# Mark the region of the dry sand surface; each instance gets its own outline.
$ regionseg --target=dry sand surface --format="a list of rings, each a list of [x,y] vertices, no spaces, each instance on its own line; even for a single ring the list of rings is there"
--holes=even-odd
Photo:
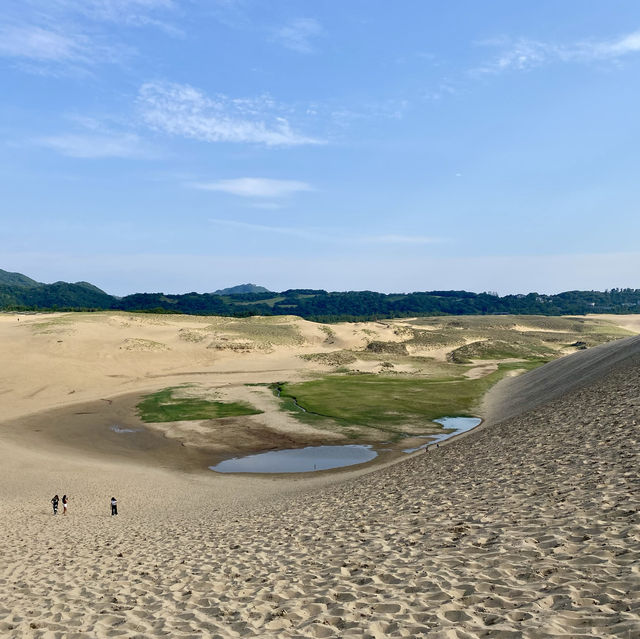
[[[0,431],[2,518],[0,525],[0,636],[13,637],[473,637],[640,637],[640,338],[633,338],[583,352],[504,383],[488,404],[486,426],[440,447],[383,468],[287,479],[176,472],[130,460],[91,454],[64,442]],[[316,348],[327,340],[361,340],[352,325],[331,337],[309,322],[299,326],[305,343],[238,363],[238,354],[202,353],[195,342],[181,340],[193,351],[172,361],[165,348],[125,340],[152,340],[147,327],[134,336],[117,323],[130,320],[114,315],[113,325],[53,325],[54,334],[28,332],[2,317],[0,331],[3,341],[0,400],[8,422],[76,401],[95,402],[127,390],[145,390],[176,379],[180,373],[203,370],[244,380],[247,368],[271,382],[272,371],[301,371],[295,348]],[[49,498],[55,493],[71,495],[69,515],[51,516]],[[175,324],[166,323],[166,348],[177,350]],[[109,516],[109,497],[118,496],[120,515]],[[189,330],[201,329],[199,318],[185,321]],[[55,349],[68,349],[62,358]]]

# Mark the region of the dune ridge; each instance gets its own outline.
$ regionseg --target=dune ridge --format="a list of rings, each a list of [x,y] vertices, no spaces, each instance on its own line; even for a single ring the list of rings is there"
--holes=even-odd
[[[533,370],[524,375],[508,378],[498,383],[487,396],[485,404],[488,421],[498,421],[519,415],[576,389],[594,382],[605,375],[615,367],[640,354],[640,336],[636,335],[596,346],[592,348],[574,353],[571,357],[565,357],[549,362],[539,369]]]

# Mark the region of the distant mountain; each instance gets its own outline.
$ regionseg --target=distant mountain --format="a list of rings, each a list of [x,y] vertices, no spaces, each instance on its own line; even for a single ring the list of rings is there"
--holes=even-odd
[[[69,283],[60,281],[52,284],[46,284],[38,282],[24,275],[0,270],[0,308],[52,309],[56,308],[75,309],[108,309],[114,305],[115,298],[88,282]]]
[[[0,285],[30,287],[40,286],[40,283],[20,273],[8,272],[0,269]]]
[[[82,287],[99,294],[105,295],[109,295],[107,293],[98,287],[88,282],[84,281],[80,281],[73,284],[76,286],[81,287]]]
[[[270,293],[270,291],[264,287],[248,283],[213,291],[215,295],[239,295],[253,293]]]

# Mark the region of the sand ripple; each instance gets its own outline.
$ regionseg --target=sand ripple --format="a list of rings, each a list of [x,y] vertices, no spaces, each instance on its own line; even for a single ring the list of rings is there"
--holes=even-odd
[[[3,476],[5,516],[0,527],[0,635],[10,637],[314,637],[366,638],[401,637],[467,638],[640,637],[640,368],[637,363],[615,371],[603,381],[520,417],[487,428],[458,441],[374,473],[345,481],[245,480],[182,476],[96,466],[90,474],[79,460],[61,470],[35,453],[10,460]],[[52,517],[40,502],[54,481],[67,482],[72,499],[69,517]],[[95,507],[113,491],[119,494],[122,514],[115,519]]]

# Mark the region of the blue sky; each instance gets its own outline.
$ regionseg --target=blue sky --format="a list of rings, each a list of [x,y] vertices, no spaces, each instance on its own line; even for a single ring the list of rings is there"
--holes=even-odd
[[[640,286],[639,213],[640,3],[600,1],[423,1],[91,0],[4,0],[0,9],[0,173],[2,238],[0,266],[45,281],[86,279],[117,295],[138,291],[203,292],[250,280],[276,290],[301,287],[396,292],[452,288],[499,293]]]

